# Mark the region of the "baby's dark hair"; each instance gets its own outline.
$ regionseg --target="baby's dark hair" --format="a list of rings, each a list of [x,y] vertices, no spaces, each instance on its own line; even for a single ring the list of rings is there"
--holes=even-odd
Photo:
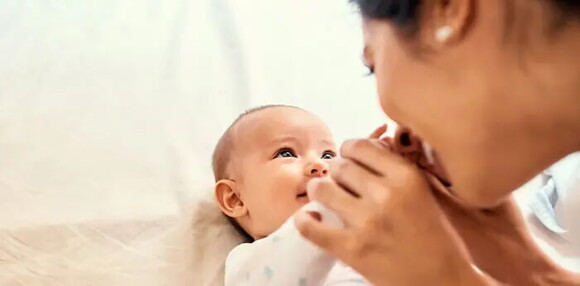
[[[277,107],[287,107],[301,109],[294,106],[278,104],[273,104],[271,105],[265,105],[252,108],[247,110],[238,116],[230,126],[226,130],[218,141],[214,150],[212,157],[212,166],[215,182],[225,179],[229,179],[230,173],[229,167],[231,159],[231,151],[234,146],[234,141],[232,137],[232,131],[237,124],[246,116],[259,111]],[[240,234],[244,237],[247,242],[255,241],[240,225],[235,219],[224,214],[229,221]]]

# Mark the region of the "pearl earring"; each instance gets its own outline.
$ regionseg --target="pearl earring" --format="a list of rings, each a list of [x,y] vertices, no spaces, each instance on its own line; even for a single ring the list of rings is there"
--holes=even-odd
[[[446,25],[446,26],[441,27],[436,30],[435,36],[437,40],[437,41],[442,42],[442,43],[447,41],[452,34],[453,34],[454,30],[451,26]]]

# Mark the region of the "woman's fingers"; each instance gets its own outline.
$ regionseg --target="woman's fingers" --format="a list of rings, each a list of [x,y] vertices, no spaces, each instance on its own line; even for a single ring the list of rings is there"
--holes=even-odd
[[[390,137],[382,137],[384,138],[380,138],[380,142],[387,145],[391,149],[393,148],[394,144],[394,139]]]
[[[436,176],[436,175],[429,172],[425,172],[425,177],[430,184],[434,192],[439,193],[444,196],[458,204],[462,204],[462,203],[458,197],[453,194],[453,191],[442,182],[441,179]]]
[[[332,179],[312,181],[307,188],[310,197],[338,214],[345,223],[344,228],[339,229],[325,224],[306,213],[298,213],[295,217],[297,226],[303,236],[361,273],[374,285],[429,285],[436,281],[443,285],[460,285],[460,281],[449,279],[463,277],[463,274],[446,277],[450,265],[454,265],[454,274],[472,271],[469,258],[460,240],[441,211],[421,170],[416,166],[399,155],[392,152],[375,138],[345,142],[343,153],[346,158],[330,165]],[[360,198],[351,195],[347,189],[359,194]],[[463,281],[467,285],[476,285],[472,283]]]
[[[308,212],[300,211],[294,216],[296,226],[303,237],[309,240],[331,254],[340,257],[344,255],[341,250],[342,250],[345,243],[349,238],[348,232],[345,230],[336,228],[326,225],[313,217]]]
[[[328,208],[336,212],[347,225],[351,225],[360,220],[364,209],[361,205],[360,200],[358,199],[336,183],[335,181],[327,179],[316,179],[310,181],[307,187],[308,196],[313,200],[317,201]]]
[[[369,137],[371,139],[379,139],[381,135],[385,134],[388,128],[387,124],[384,124],[382,125],[376,129],[375,130]]]
[[[359,196],[375,202],[383,200],[387,194],[381,187],[378,181],[382,178],[371,172],[350,159],[335,159],[330,165],[330,173],[333,180],[339,185],[345,188]]]
[[[355,140],[349,140],[342,144],[341,151],[341,157],[353,160],[379,175],[385,176],[390,166],[404,164],[402,165],[410,164],[404,158],[388,149],[388,147],[378,141],[374,141],[367,139],[359,139]]]

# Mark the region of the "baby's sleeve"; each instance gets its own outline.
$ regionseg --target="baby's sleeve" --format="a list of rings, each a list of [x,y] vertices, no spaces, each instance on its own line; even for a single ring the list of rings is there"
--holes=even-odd
[[[270,286],[322,286],[329,272],[336,262],[336,260],[302,237],[296,227],[292,216],[276,231],[267,237],[251,243],[246,243],[238,246],[231,251],[226,261],[225,272],[225,286]]]

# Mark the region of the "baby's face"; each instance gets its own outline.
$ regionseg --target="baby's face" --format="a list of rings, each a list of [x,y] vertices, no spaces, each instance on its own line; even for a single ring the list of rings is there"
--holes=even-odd
[[[257,239],[267,236],[277,229],[297,210],[309,201],[306,192],[306,184],[310,179],[328,175],[328,161],[335,157],[336,151],[331,133],[325,124],[317,117],[303,110],[287,107],[275,107],[259,111],[246,116],[233,131],[234,148],[231,157],[231,163],[232,177],[236,182],[241,198],[248,210],[248,215],[239,221],[250,235]]]

